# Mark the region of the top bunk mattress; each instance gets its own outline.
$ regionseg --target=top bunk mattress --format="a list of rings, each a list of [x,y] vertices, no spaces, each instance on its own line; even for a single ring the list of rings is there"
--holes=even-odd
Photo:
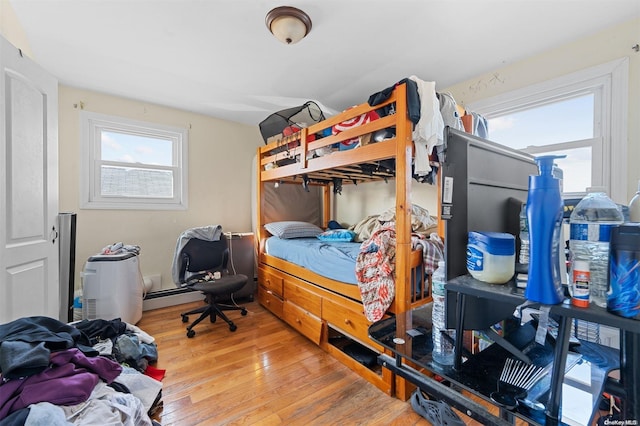
[[[360,251],[361,242],[332,242],[322,241],[316,238],[305,238],[285,239],[273,236],[266,240],[265,250],[267,254],[293,263],[328,278],[346,283],[357,285],[358,283],[355,273],[357,257]]]

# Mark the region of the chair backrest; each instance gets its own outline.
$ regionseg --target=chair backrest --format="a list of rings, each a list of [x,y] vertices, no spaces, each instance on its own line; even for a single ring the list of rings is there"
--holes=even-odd
[[[186,272],[192,273],[196,273],[204,271],[219,271],[224,272],[227,268],[229,253],[226,239],[224,237],[218,240],[210,241],[193,238],[188,241],[179,254],[182,258],[182,267],[179,276],[181,282],[186,282],[185,278]]]

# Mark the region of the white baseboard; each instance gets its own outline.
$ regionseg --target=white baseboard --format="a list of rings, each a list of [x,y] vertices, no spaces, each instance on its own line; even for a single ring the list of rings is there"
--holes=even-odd
[[[143,311],[145,311],[192,302],[199,301],[203,301],[203,294],[199,292],[190,292],[186,293],[171,295],[143,300]]]

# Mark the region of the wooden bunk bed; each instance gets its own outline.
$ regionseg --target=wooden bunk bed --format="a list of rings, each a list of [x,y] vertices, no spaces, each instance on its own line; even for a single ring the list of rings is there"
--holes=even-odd
[[[374,106],[364,103],[349,109],[344,112],[259,148],[257,164],[257,208],[258,272],[258,300],[262,305],[387,394],[406,400],[411,389],[401,380],[397,383],[393,374],[377,365],[366,365],[344,347],[356,345],[375,355],[385,350],[368,337],[368,328],[370,323],[364,315],[358,286],[329,279],[307,269],[268,254],[264,250],[264,242],[270,235],[265,229],[263,215],[265,185],[301,184],[305,178],[313,185],[321,185],[323,227],[328,224],[334,178],[344,179],[345,184],[380,180],[393,181],[395,185],[395,218],[396,242],[395,297],[386,314],[400,318],[411,315],[411,310],[432,302],[429,282],[423,271],[423,252],[412,248],[411,210],[412,160],[413,152],[412,133],[413,125],[408,116],[405,84],[396,85],[388,100]],[[334,151],[327,155],[313,158],[308,153],[387,128],[395,128],[395,137],[344,151]],[[392,104],[396,114],[384,116],[370,122],[334,135],[315,138],[335,125]],[[384,160],[394,160],[395,171],[379,170],[374,166]],[[373,172],[364,172],[362,165],[370,165]],[[444,235],[440,226],[438,234]]]

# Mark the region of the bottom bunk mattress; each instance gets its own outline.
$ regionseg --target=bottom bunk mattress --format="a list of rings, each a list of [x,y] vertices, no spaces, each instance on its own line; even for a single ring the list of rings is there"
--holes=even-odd
[[[357,285],[358,281],[356,277],[356,260],[360,251],[361,243],[357,242],[344,242],[322,241],[317,238],[303,238],[285,239],[273,236],[266,239],[265,252],[270,255],[296,264],[325,277],[346,283]]]

